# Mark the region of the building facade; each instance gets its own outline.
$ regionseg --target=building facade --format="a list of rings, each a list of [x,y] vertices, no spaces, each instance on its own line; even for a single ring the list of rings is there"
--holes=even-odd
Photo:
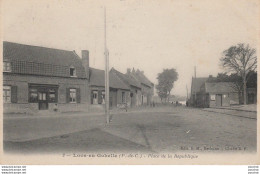
[[[129,69],[128,69],[126,74],[132,77],[133,78],[137,81],[138,81],[141,87],[141,104],[144,105],[151,105],[153,96],[154,94],[154,84],[145,76],[143,71],[141,71],[138,69],[135,71],[133,68],[132,71]]]
[[[201,87],[201,89],[198,95],[198,100],[199,106],[206,107],[226,107],[232,105],[239,104],[239,93],[236,89],[235,84],[230,82],[205,82]]]
[[[200,89],[202,85],[206,82],[208,78],[202,77],[196,78],[192,77],[191,90],[190,98],[189,103],[190,106],[194,106],[195,107],[200,106],[200,102],[198,102],[198,97],[199,99],[201,94],[202,95],[200,92],[201,89]]]
[[[109,90],[110,88],[109,97],[109,104],[110,108],[113,108],[120,107],[121,104],[126,104],[130,105],[130,90],[127,85],[125,85],[111,70],[109,73]],[[93,105],[97,106],[98,105],[103,106],[100,108],[104,108],[105,100],[105,72],[106,71],[93,68],[90,68],[90,85],[91,103],[92,107]]]
[[[3,42],[3,93],[4,113],[35,113],[43,110],[63,112],[86,110],[88,103],[88,87],[89,55],[87,50],[82,50],[82,59],[73,51],[69,51],[50,48],[41,47],[8,42]]]
[[[123,81],[126,86],[130,89],[130,98],[128,104],[130,107],[134,107],[141,106],[142,102],[142,98],[141,87],[140,83],[137,81],[132,77],[126,74],[124,74],[120,72],[113,68],[112,67],[111,71],[114,75],[122,81]]]

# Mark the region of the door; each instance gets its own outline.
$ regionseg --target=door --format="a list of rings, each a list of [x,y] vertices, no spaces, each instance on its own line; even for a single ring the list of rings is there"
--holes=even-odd
[[[254,104],[255,98],[254,100],[255,95],[252,93],[248,93],[248,104]]]
[[[131,107],[135,106],[135,102],[134,98],[135,98],[136,94],[135,97],[134,94],[132,93],[130,93],[130,99],[131,97],[130,103],[131,101],[130,105]]]
[[[220,107],[221,105],[222,107],[222,94],[216,94],[216,106]]]
[[[48,105],[47,96],[47,92],[38,92],[38,96],[39,110],[48,110]]]
[[[98,104],[98,91],[93,91],[93,104]]]
[[[102,96],[101,94],[102,98],[102,104],[105,104],[105,91],[102,91]]]
[[[110,108],[116,107],[117,105],[117,91],[115,90],[110,90],[109,99],[109,104]]]

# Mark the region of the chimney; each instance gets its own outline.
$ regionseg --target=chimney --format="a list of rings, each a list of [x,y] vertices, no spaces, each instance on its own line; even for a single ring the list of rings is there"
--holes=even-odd
[[[82,62],[86,72],[86,76],[89,80],[89,51],[87,50],[82,50]]]

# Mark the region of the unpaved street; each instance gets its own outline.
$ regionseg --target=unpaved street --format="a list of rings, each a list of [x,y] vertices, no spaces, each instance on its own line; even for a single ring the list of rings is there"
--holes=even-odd
[[[104,115],[92,115],[78,114],[54,117],[26,117],[22,118],[10,117],[4,119],[4,148],[5,152],[20,153],[41,153],[84,152],[155,152],[153,153],[184,151],[193,151],[211,153],[219,152],[230,153],[241,153],[256,152],[256,112],[244,113],[239,111],[226,114],[207,111],[200,109],[181,107],[161,107],[149,109],[146,111],[113,114],[111,123],[106,126]],[[248,118],[238,116],[243,114],[251,116]]]

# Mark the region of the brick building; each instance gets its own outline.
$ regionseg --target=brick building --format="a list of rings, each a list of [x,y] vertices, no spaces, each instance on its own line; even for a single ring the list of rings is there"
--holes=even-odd
[[[118,107],[118,105],[128,103],[129,106],[130,98],[130,90],[127,85],[116,76],[111,70],[109,73],[109,90],[110,88],[109,97],[109,104],[110,108]],[[91,100],[91,104],[94,105],[104,105],[105,103],[105,72],[106,71],[93,68],[90,68],[90,82]]]
[[[126,74],[130,76],[136,80],[137,81],[138,81],[141,87],[141,104],[144,105],[150,105],[152,101],[152,98],[154,94],[154,84],[145,76],[143,71],[140,71],[138,68],[135,72],[134,68],[132,71],[129,69],[128,69]]]
[[[214,107],[229,106],[233,104],[239,104],[239,93],[236,89],[235,84],[230,82],[205,82],[201,87],[197,97],[199,98],[197,98],[199,105],[199,106],[206,107]]]
[[[124,74],[116,70],[116,69],[112,68],[111,71],[111,72],[119,78],[127,85],[130,90],[130,95],[129,106],[133,107],[140,106],[142,104],[142,100],[141,85],[138,81],[131,76],[127,74]]]
[[[60,112],[67,111],[72,111],[85,110],[88,105],[88,90],[89,54],[87,50],[82,50],[82,59],[73,51],[69,51],[57,49],[41,47],[8,42],[3,42],[3,93],[4,113],[12,112],[33,113],[41,111],[39,110],[60,111]]]

